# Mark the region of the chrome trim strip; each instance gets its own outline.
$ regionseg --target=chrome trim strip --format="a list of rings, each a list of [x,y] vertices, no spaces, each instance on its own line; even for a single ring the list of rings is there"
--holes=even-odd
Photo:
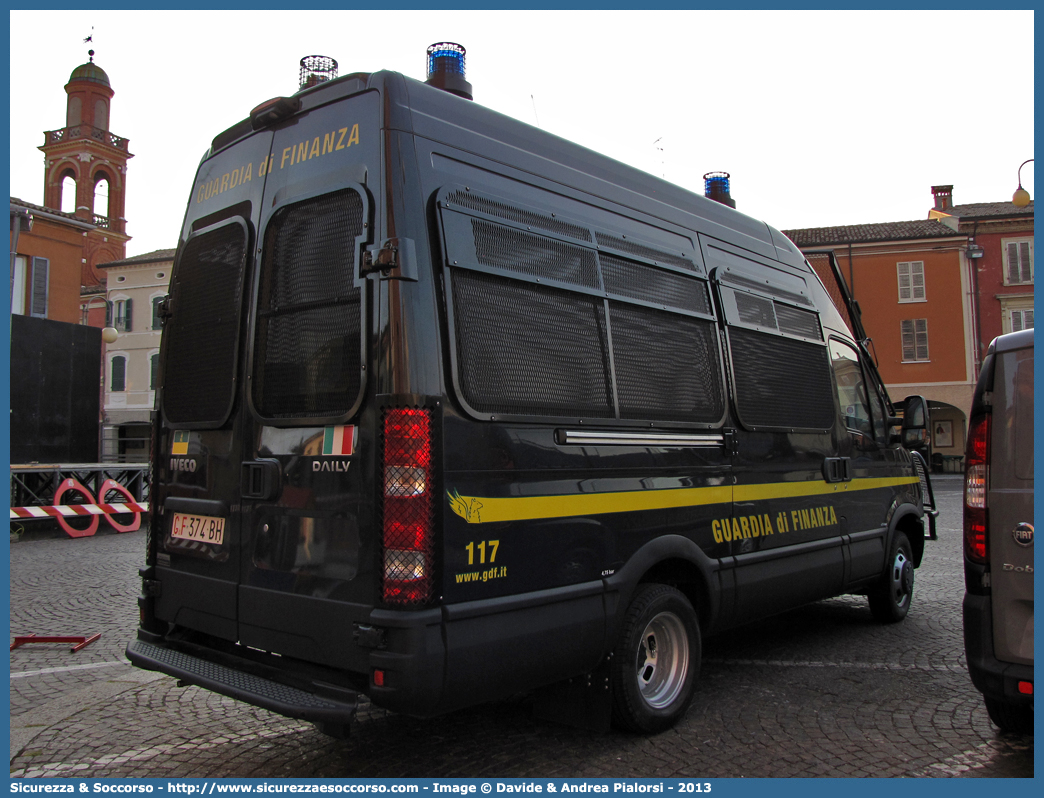
[[[660,432],[638,433],[618,433],[606,431],[586,431],[564,430],[564,445],[600,445],[690,447],[716,447],[724,444],[724,437],[720,434],[708,434],[704,435]]]

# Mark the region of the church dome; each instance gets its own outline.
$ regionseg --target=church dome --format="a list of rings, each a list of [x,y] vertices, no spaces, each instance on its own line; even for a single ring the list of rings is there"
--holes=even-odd
[[[108,87],[110,84],[108,76],[101,68],[92,61],[81,65],[74,69],[70,77],[70,83],[78,81],[88,81],[102,84]]]

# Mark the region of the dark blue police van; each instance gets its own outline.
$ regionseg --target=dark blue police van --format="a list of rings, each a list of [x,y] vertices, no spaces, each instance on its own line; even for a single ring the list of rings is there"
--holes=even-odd
[[[126,652],[132,663],[344,734],[361,696],[395,711],[424,717],[557,684],[553,705],[574,721],[655,733],[683,716],[696,690],[703,636],[826,597],[862,592],[880,621],[901,621],[911,606],[914,571],[935,528],[929,481],[922,459],[900,445],[899,418],[880,380],[842,282],[832,285],[840,310],[810,263],[782,233],[731,208],[721,175],[708,180],[719,201],[699,196],[476,104],[463,71],[464,48],[446,43],[430,47],[427,83],[389,72],[345,75],[266,102],[213,141],[192,187],[167,300],[154,425],[152,511],[137,637]],[[911,396],[903,409],[903,436],[914,442],[928,425],[926,402]]]

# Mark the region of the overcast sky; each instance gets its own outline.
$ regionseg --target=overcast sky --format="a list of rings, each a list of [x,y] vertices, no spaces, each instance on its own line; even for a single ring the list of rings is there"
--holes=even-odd
[[[467,47],[467,76],[480,103],[701,193],[705,171],[728,170],[738,209],[782,229],[923,219],[932,205],[931,185],[953,184],[955,203],[1010,201],[1020,163],[1033,156],[1033,13],[1029,11],[830,12],[584,11],[479,12],[357,11],[67,11],[11,11],[11,195],[40,205],[43,199],[43,132],[65,127],[65,83],[92,46],[114,89],[109,130],[130,141],[127,205],[128,256],[175,246],[196,167],[214,135],[243,118],[261,101],[296,91],[300,58],[315,53],[337,59],[341,74],[389,69],[424,80],[426,45],[447,39]],[[1022,170],[1023,185],[1034,196],[1032,163]]]

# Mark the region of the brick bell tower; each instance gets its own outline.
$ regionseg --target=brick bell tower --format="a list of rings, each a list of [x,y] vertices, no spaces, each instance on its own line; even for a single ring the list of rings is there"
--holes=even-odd
[[[44,207],[75,213],[76,217],[97,225],[96,229],[88,233],[85,242],[81,284],[83,289],[96,289],[104,285],[105,277],[95,264],[125,259],[126,243],[130,237],[126,235],[125,202],[127,162],[133,155],[129,152],[128,141],[109,132],[110,104],[114,94],[106,73],[93,62],[94,50],[89,50],[89,61],[74,69],[65,88],[68,96],[65,128],[45,132],[45,144],[39,148],[45,155]],[[75,200],[62,194],[75,191]]]

